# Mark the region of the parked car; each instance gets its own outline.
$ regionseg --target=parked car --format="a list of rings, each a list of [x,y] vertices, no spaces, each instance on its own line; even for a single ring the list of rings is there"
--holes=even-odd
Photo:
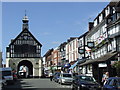
[[[73,80],[72,75],[73,74],[65,73],[61,73],[59,79],[58,83],[63,84],[71,84]]]
[[[60,72],[58,72],[54,74],[53,79],[55,82],[58,82],[60,77]]]
[[[0,70],[2,73],[3,78],[5,79],[7,84],[14,84],[13,75],[12,74],[12,70],[9,66],[8,68],[0,68]]]
[[[77,90],[75,89],[80,90],[101,90],[101,88],[100,84],[98,84],[94,78],[90,76],[80,75],[76,75],[75,77],[74,75],[73,81],[71,85],[71,89],[73,90]]]
[[[111,77],[109,78],[108,78],[106,82],[103,86],[103,90],[120,90],[120,77]]]
[[[44,75],[47,79],[49,77],[49,73],[48,72],[44,72]]]

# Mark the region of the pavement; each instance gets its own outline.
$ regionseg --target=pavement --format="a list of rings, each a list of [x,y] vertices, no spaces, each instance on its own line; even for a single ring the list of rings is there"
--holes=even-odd
[[[49,81],[51,80],[48,78],[30,78],[28,79],[19,79],[12,85],[11,85],[3,86],[5,87],[1,90],[49,90],[47,89],[52,90],[70,90],[70,85],[61,85],[53,81]]]

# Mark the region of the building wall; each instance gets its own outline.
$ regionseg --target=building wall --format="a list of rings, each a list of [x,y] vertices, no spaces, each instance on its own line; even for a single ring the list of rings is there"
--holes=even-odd
[[[61,58],[60,57],[62,68],[66,63],[66,42],[62,43],[59,47],[60,51],[59,53]]]
[[[101,20],[103,21],[98,25],[96,26],[98,27],[94,27],[90,33],[88,34],[86,40],[87,38],[86,43],[90,41],[93,41],[95,46],[95,47],[102,43],[107,37],[107,33],[106,24],[105,20]],[[107,52],[106,53],[107,47],[106,46],[102,47],[96,48],[98,49],[94,51],[96,52],[91,52],[91,57],[92,59],[99,58],[101,56],[106,54]]]
[[[26,60],[31,62],[33,66],[33,76],[35,77],[40,76],[41,78],[42,74],[42,69],[43,71],[42,63],[42,59],[40,58],[6,58],[6,67],[10,67],[15,70],[17,71],[18,69],[18,65],[21,61]],[[37,63],[38,63],[38,64],[37,65]]]
[[[53,50],[52,55],[52,65],[55,66],[61,66],[61,59],[60,52],[58,48],[57,48]]]
[[[119,44],[120,37],[119,39],[120,35],[119,33],[120,31],[120,22],[119,22],[120,20],[116,21],[119,18],[120,12],[116,14],[115,14],[116,12],[114,8],[115,5],[110,6],[109,4],[107,7],[103,9],[103,10],[94,20],[94,27],[89,32],[86,37],[86,45],[87,43],[87,42],[92,41],[93,41],[95,45],[95,49],[94,47],[91,51],[91,58],[89,59],[95,59],[105,55],[109,52],[113,52],[118,51],[120,50],[119,48],[120,44],[119,46],[120,42]],[[93,75],[93,71],[88,69],[91,67],[89,65],[91,64],[89,64],[87,65],[82,66],[83,70],[82,68],[82,73],[87,74],[92,73]],[[116,17],[116,20],[115,19]]]
[[[78,38],[76,38],[72,40],[66,44],[66,59],[69,60],[69,63],[75,61],[77,61],[78,57]]]

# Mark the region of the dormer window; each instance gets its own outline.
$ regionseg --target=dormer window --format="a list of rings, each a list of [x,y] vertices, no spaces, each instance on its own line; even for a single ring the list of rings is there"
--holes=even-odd
[[[107,17],[110,13],[110,7],[108,6],[105,10],[105,14]]]
[[[99,18],[99,22],[101,22],[103,18],[103,14],[100,14]]]
[[[113,7],[113,10],[112,8],[113,11],[113,15],[115,12],[115,7]]]
[[[99,23],[99,16],[97,19],[97,26]]]
[[[106,18],[105,17],[105,10],[102,14],[102,19]]]
[[[97,24],[97,19],[95,19],[94,24],[94,28]]]

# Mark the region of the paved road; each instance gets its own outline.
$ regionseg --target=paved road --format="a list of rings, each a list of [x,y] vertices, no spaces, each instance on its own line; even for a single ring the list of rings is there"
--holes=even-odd
[[[55,81],[51,81],[47,78],[45,79],[37,78],[34,78],[30,79],[20,79],[13,85],[9,85],[5,86],[3,90],[43,90],[41,89],[45,90],[49,90],[47,89],[52,90],[70,90],[70,85],[61,85],[57,83],[53,82]]]

